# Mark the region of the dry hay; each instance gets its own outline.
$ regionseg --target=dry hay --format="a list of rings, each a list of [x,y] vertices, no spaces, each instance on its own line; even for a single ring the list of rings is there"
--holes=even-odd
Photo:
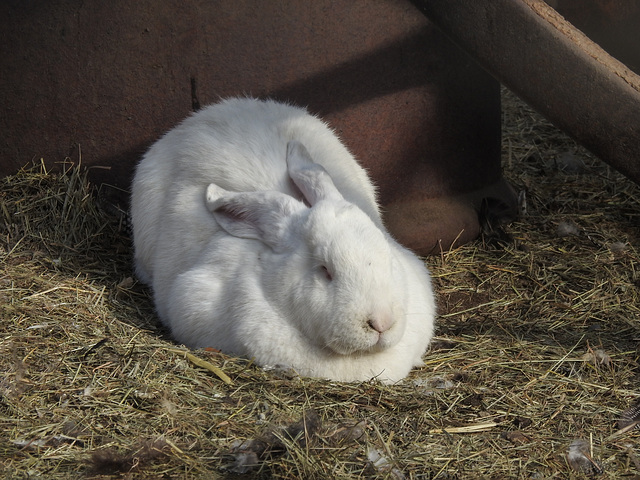
[[[63,164],[62,173],[52,174],[39,165],[2,180],[0,235],[0,424],[1,472],[4,478],[388,478],[395,479],[522,478],[640,478],[639,381],[638,254],[639,243],[638,187],[595,159],[505,91],[504,171],[522,195],[522,216],[517,222],[487,232],[479,241],[427,259],[441,300],[438,336],[422,367],[400,385],[344,384],[297,377],[290,371],[264,371],[247,360],[229,358],[214,351],[187,352],[167,339],[155,319],[147,290],[132,279],[129,241],[118,220],[102,212],[80,169]]]

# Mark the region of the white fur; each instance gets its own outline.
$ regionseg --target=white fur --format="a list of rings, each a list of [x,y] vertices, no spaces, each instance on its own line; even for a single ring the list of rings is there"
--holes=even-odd
[[[133,181],[131,214],[133,223],[136,271],[140,279],[152,286],[157,312],[177,340],[191,347],[215,347],[232,354],[254,358],[260,365],[288,365],[303,375],[346,381],[361,381],[375,377],[387,383],[403,379],[412,367],[419,364],[432,336],[435,311],[431,282],[426,267],[416,256],[396,243],[383,227],[372,182],[325,123],[299,108],[275,102],[235,97],[205,108],[182,122],[152,146],[139,164]]]

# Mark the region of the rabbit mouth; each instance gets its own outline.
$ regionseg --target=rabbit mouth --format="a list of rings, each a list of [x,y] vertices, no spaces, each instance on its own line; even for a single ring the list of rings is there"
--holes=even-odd
[[[327,343],[326,347],[335,353],[343,356],[347,356],[359,354],[373,354],[378,353],[387,349],[395,343],[385,332],[381,333],[375,332],[370,332],[363,338],[359,339],[359,341],[348,341],[343,337]]]

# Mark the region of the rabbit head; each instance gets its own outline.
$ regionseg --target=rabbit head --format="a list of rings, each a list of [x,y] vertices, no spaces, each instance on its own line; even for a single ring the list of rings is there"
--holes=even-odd
[[[305,147],[300,142],[292,141],[287,144],[287,167],[289,176],[301,194],[301,200],[277,191],[229,192],[212,183],[207,189],[206,203],[220,227],[232,236],[261,242],[256,271],[266,302],[283,320],[297,329],[310,346],[330,354],[355,355],[377,352],[395,345],[404,334],[406,295],[398,289],[394,273],[395,256],[387,237],[362,210],[344,199],[323,167],[313,162]]]

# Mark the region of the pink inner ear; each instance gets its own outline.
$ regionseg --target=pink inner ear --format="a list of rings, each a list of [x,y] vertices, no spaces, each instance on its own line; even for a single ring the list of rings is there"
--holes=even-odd
[[[254,212],[242,205],[237,204],[233,203],[226,203],[222,204],[215,209],[216,214],[225,218],[236,227],[229,226],[229,228],[234,228],[259,230],[256,220]]]
[[[235,237],[257,239],[265,242],[265,233],[262,229],[260,213],[254,210],[250,207],[234,201],[222,203],[213,210],[214,215],[217,220],[219,225],[228,233]]]
[[[328,281],[332,281],[333,278],[332,275],[326,266],[323,266],[321,267]]]
[[[310,204],[305,197],[302,191],[298,187],[293,180],[294,179],[289,178],[289,185],[293,192],[294,192],[292,196],[294,198],[304,203],[306,207],[308,207],[312,206]]]
[[[215,212],[223,215],[229,219],[235,221],[246,221],[250,218],[248,212],[244,209],[236,205],[226,204],[222,204],[215,209]]]

